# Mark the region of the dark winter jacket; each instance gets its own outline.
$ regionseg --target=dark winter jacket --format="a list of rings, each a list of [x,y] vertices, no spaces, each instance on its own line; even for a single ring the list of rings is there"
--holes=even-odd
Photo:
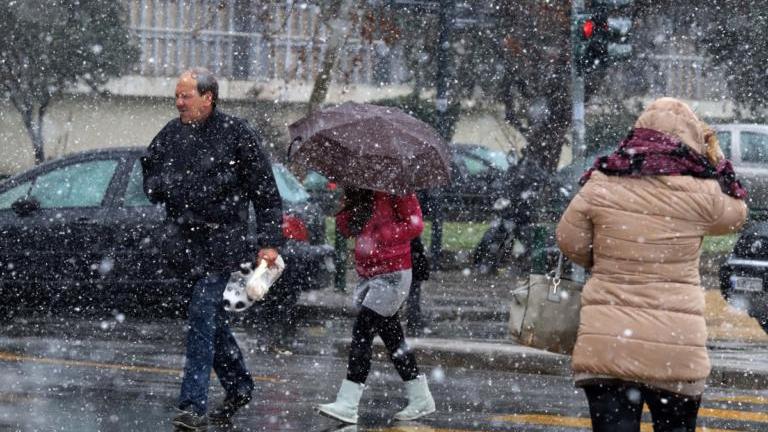
[[[355,262],[357,271],[360,276],[367,278],[382,274],[411,269],[411,240],[419,236],[423,229],[422,213],[417,199],[414,194],[398,197],[382,192],[374,192],[372,213],[359,234],[355,236]],[[345,208],[336,215],[336,223],[340,232],[346,236],[353,236],[350,227],[351,212]]]
[[[247,243],[249,203],[253,203],[256,221],[258,247],[280,246],[283,241],[281,232],[282,204],[268,158],[261,150],[257,133],[243,120],[214,110],[210,117],[200,124],[184,124],[178,119],[171,120],[154,138],[142,160],[144,175],[144,189],[152,202],[164,204],[168,215],[166,235],[161,244],[173,267],[178,271],[195,276],[205,273],[235,271],[239,263],[254,260],[257,250]]]

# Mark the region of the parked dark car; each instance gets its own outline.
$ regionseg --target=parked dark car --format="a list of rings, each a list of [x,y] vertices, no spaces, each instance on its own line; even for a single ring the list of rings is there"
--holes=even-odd
[[[151,204],[143,191],[139,158],[144,151],[140,147],[94,151],[77,154],[46,163],[8,179],[0,185],[0,315],[6,318],[19,311],[56,312],[63,309],[79,312],[121,311],[134,312],[157,310],[167,315],[182,315],[186,309],[185,285],[172,277],[163,265],[158,240],[165,213],[163,207]],[[263,304],[285,309],[293,305],[301,291],[322,288],[329,282],[332,269],[332,247],[319,242],[325,235],[312,232],[323,229],[321,212],[308,203],[308,196],[298,181],[281,164],[273,164],[273,170],[284,205],[283,232],[287,241],[281,251],[287,266],[283,275],[271,290]],[[251,226],[251,235],[255,234],[255,226]]]
[[[755,318],[768,334],[768,222],[761,221],[750,223],[744,228],[737,241],[732,252],[721,267],[719,272],[720,286],[723,296],[735,307],[746,311],[750,316]]]
[[[335,214],[340,196],[341,190],[335,183],[329,182],[327,178],[315,171],[309,171],[305,177],[302,183],[304,187],[310,195],[310,201],[320,207],[325,215],[331,216]]]
[[[444,219],[454,221],[484,221],[490,219],[494,201],[504,190],[504,176],[510,164],[514,165],[516,161],[514,154],[508,155],[501,151],[490,149],[481,145],[467,144],[452,144],[451,149],[452,156],[451,165],[452,183],[444,187],[440,199]],[[338,191],[331,183],[330,188],[326,178],[312,171],[306,177],[303,184],[312,196],[312,200],[322,206],[327,214],[331,214],[338,199]],[[425,218],[431,218],[435,210],[436,198],[431,191],[420,191],[418,195]]]
[[[505,177],[508,167],[517,163],[514,153],[507,154],[497,150],[493,150],[483,146],[470,144],[455,144],[451,146],[452,156],[451,165],[452,183],[442,189],[441,201],[444,220],[457,221],[488,221],[493,210],[493,205],[497,198],[505,192]],[[432,218],[435,208],[435,198],[431,191],[422,191],[419,196],[426,218]]]

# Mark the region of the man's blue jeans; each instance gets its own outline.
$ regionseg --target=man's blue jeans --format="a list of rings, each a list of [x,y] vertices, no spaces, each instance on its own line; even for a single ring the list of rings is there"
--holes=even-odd
[[[188,328],[185,366],[178,407],[183,410],[192,411],[199,415],[207,413],[208,389],[212,367],[229,398],[252,393],[254,382],[246,368],[242,354],[226,320],[222,299],[228,276],[216,274],[204,277],[194,285],[189,307]]]

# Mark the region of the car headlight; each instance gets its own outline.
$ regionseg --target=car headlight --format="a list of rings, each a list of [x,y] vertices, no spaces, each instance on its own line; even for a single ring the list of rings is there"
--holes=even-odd
[[[324,262],[326,269],[330,272],[335,273],[336,269],[333,257],[332,256],[329,256],[325,257]]]
[[[504,209],[510,206],[511,202],[508,198],[501,197],[496,200],[493,205],[493,209],[499,211]]]

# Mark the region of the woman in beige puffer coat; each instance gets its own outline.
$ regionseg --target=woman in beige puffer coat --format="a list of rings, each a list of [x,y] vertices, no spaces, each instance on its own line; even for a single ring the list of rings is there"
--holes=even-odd
[[[733,233],[739,229],[746,219],[745,191],[734,178],[730,162],[723,159],[713,131],[700,121],[686,104],[671,98],[662,98],[651,103],[639,117],[631,134],[613,154],[599,159],[582,179],[583,187],[570,203],[557,227],[557,239],[561,250],[572,261],[591,270],[591,276],[583,289],[580,327],[572,361],[572,367],[577,385],[586,391],[594,431],[639,431],[643,403],[648,403],[656,431],[694,431],[700,400],[710,368],[706,346],[707,332],[704,316],[705,297],[700,283],[699,260],[703,236]]]

